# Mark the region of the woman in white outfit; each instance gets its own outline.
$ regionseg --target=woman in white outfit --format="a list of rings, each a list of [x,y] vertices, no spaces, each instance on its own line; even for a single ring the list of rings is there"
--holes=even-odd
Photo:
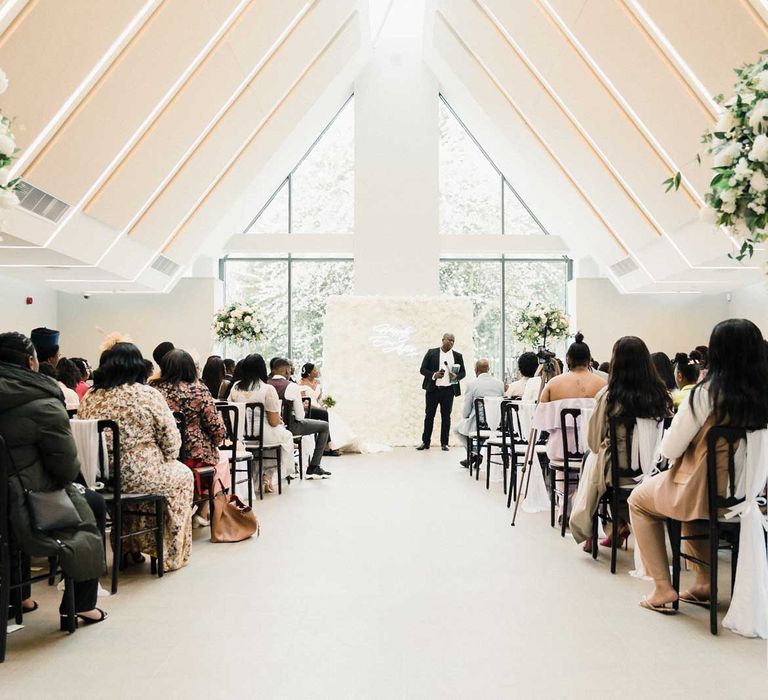
[[[327,408],[327,413],[330,432],[330,439],[328,447],[331,451],[360,452],[360,447],[356,436],[348,424],[333,410]],[[323,392],[319,379],[319,371],[316,365],[312,363],[305,363],[301,369],[301,377],[299,385],[303,395],[311,399],[313,407],[322,407]]]
[[[275,388],[267,383],[267,370],[263,357],[258,354],[250,354],[243,360],[240,368],[239,379],[233,386],[229,396],[229,401],[235,403],[245,403],[260,402],[265,408],[263,442],[265,446],[279,445],[281,449],[282,474],[284,478],[292,478],[294,471],[294,448],[293,435],[282,422],[281,413],[281,401]],[[270,493],[271,487],[269,477],[265,473],[265,489]],[[275,468],[268,461],[270,471]],[[258,431],[258,425],[254,425],[254,431]]]

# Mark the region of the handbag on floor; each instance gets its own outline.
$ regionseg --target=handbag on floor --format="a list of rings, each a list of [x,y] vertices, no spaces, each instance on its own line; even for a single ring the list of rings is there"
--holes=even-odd
[[[257,537],[260,533],[259,523],[251,507],[246,505],[234,494],[227,494],[222,482],[219,478],[218,483],[220,490],[214,496],[210,525],[211,531],[211,541],[216,543],[241,541],[250,537],[255,533]]]

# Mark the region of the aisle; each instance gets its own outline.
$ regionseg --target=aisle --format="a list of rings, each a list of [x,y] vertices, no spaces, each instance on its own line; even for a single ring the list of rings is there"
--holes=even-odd
[[[757,698],[765,693],[765,642],[742,639],[724,630],[719,638],[710,638],[704,610],[688,608],[674,619],[642,611],[635,604],[647,586],[623,574],[611,577],[604,557],[596,563],[548,527],[548,514],[523,515],[513,530],[497,484],[490,494],[457,466],[458,449],[446,454],[434,449],[427,453],[405,450],[371,456],[347,456],[326,462],[335,477],[329,481],[296,483],[258,506],[263,536],[256,542],[212,546],[198,530],[190,566],[159,581],[141,573],[123,577],[119,595],[106,602],[112,615],[106,624],[80,630],[70,639],[54,631],[56,603],[46,586],[34,589],[44,608],[28,617],[29,629],[11,635],[8,660],[0,669],[0,696],[78,698],[82,688],[102,687],[103,698],[139,697],[309,699],[578,698],[582,697]],[[730,693],[725,681],[737,675],[745,686]],[[624,552],[619,570],[626,571],[631,558]]]

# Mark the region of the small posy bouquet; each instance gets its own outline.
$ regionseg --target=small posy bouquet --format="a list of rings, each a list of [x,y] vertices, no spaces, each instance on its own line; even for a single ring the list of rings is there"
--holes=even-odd
[[[331,395],[328,395],[324,396],[321,402],[326,408],[332,408],[336,405],[336,401]]]
[[[545,346],[548,339],[558,339],[567,337],[569,333],[569,327],[570,321],[569,316],[556,306],[546,307],[529,303],[520,313],[513,329],[514,336],[528,347],[536,348],[541,345]]]
[[[231,303],[218,311],[215,315],[213,329],[217,339],[221,341],[228,341],[240,344],[259,341],[263,336],[263,325],[261,321],[256,315],[254,305],[247,303]]]

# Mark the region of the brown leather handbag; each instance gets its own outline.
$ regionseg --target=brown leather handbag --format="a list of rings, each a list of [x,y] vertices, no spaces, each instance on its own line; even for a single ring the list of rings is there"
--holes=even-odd
[[[234,494],[227,494],[224,486],[219,478],[218,482],[220,489],[214,496],[213,511],[211,518],[211,541],[216,543],[231,542],[237,542],[247,539],[253,535],[259,536],[260,528],[256,516],[251,507],[246,505]]]

